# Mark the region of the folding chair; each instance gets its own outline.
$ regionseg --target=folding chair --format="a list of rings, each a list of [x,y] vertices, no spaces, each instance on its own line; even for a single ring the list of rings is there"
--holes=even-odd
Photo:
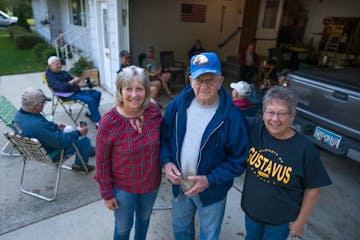
[[[9,102],[5,97],[1,96],[0,97],[0,117],[5,124],[6,126],[11,127],[13,118],[15,117],[17,110],[12,103]],[[20,156],[20,154],[16,152],[16,148],[12,145],[10,141],[8,141],[2,149],[0,154],[6,156]]]
[[[71,119],[74,123],[76,125],[77,125],[77,121],[80,116],[80,115],[86,106],[87,105],[79,100],[67,100],[67,98],[71,96],[74,93],[64,92],[54,91],[48,84],[48,82],[45,74],[42,74],[42,82],[48,86],[52,93],[52,114],[50,115],[54,116],[56,109],[59,103],[62,106],[66,113]],[[71,107],[76,104],[79,104],[81,107],[78,113],[74,116],[73,114],[73,110]]]
[[[179,83],[183,86],[187,84],[187,79],[185,79],[185,65],[183,62],[175,61],[174,51],[161,51],[160,54],[160,62],[162,67],[164,71],[168,71],[172,73],[173,76],[174,74],[173,80],[174,78],[173,83],[177,78],[185,80],[184,81],[184,82]]]
[[[63,163],[73,155],[64,156],[64,149],[60,149],[56,152],[50,155],[48,155],[46,151],[42,146],[40,142],[35,138],[31,138],[23,137],[16,135],[12,133],[4,133],[5,137],[16,147],[23,157],[23,161],[21,170],[20,185],[20,189],[23,193],[48,201],[52,201],[56,198],[58,190],[59,183],[61,170],[63,168],[68,169],[72,169],[67,166],[63,166]],[[36,193],[25,188],[23,184],[25,172],[25,166],[27,160],[32,160],[36,161],[53,166],[57,167],[57,171],[54,190],[53,194],[49,197]],[[74,143],[73,145],[77,154],[87,171],[86,165],[78,149]],[[59,153],[60,151],[60,158],[58,161],[52,160],[52,156]]]

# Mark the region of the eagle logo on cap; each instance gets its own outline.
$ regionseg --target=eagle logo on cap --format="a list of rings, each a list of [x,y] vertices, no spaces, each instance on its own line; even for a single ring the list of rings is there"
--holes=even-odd
[[[208,64],[209,60],[208,59],[205,55],[199,55],[195,57],[193,61],[193,65],[200,66]]]

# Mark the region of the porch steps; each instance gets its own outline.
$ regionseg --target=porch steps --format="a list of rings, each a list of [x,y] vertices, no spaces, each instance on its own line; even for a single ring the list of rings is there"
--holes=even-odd
[[[231,82],[238,81],[240,78],[240,65],[239,65],[237,56],[228,56],[225,62],[222,62],[222,74],[224,77],[226,82],[230,81]]]

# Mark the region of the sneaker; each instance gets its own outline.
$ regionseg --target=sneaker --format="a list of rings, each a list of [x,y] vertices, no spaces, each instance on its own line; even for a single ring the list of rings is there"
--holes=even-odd
[[[89,112],[87,112],[83,115],[85,115],[85,117],[90,118],[88,119],[92,120],[91,116]]]
[[[94,150],[91,152],[90,152],[89,156],[92,157],[94,157],[96,155],[96,151]]]
[[[72,168],[72,170],[76,172],[80,172],[82,174],[86,174],[87,172],[84,166],[79,166],[75,164],[73,164],[71,168]],[[87,164],[86,164],[88,171],[89,172],[93,171],[95,168],[95,166]]]

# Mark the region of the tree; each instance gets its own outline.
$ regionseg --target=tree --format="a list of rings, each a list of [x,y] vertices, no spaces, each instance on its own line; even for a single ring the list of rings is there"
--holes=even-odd
[[[26,16],[25,18],[23,7],[22,9],[21,4],[18,8],[17,13],[18,11],[18,20],[17,25],[21,26],[22,27],[23,27],[29,31],[31,31],[30,26],[27,21]]]
[[[7,10],[11,12],[13,14],[11,15],[18,16],[19,14],[19,8],[21,7],[23,12],[22,13],[25,17],[26,18],[33,18],[31,0],[0,0],[0,9],[3,10]]]

